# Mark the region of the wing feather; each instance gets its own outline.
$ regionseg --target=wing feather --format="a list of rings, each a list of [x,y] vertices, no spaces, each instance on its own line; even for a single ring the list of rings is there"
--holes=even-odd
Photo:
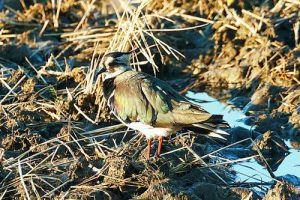
[[[146,124],[161,126],[170,126],[175,125],[184,126],[204,122],[210,119],[213,115],[209,113],[199,106],[191,103],[184,97],[179,94],[171,87],[166,83],[162,81],[144,73],[132,71],[128,71],[118,76],[115,80],[114,105],[118,112],[119,117],[126,121],[140,121]]]

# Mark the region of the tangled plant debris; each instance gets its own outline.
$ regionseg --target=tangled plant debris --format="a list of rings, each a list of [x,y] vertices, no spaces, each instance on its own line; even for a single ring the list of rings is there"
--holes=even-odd
[[[128,2],[123,0],[110,1],[80,0],[52,1],[48,0],[26,1],[5,1],[0,1],[0,199],[21,198],[30,199],[53,198],[86,199],[236,199],[300,199],[298,177],[276,177],[274,173],[289,149],[282,139],[289,139],[293,149],[299,149],[300,136],[300,4],[298,0],[251,1],[231,0],[207,1],[171,1],[145,0]],[[162,158],[154,158],[148,163],[144,157],[146,144],[144,137],[124,127],[109,113],[101,91],[102,77],[95,76],[103,54],[112,51],[132,51],[132,67],[155,75],[170,82],[182,94],[190,90],[204,91],[235,108],[243,109],[247,116],[245,123],[253,127],[252,131],[237,126],[227,131],[232,135],[225,141],[216,141],[194,132],[183,131],[171,136],[165,143]],[[271,182],[252,177],[255,182],[239,182],[233,165],[253,158],[268,170]],[[279,158],[273,155],[280,154]]]

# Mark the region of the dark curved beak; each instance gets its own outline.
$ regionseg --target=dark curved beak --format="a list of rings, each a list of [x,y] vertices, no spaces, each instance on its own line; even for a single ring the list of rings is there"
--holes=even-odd
[[[96,77],[97,76],[101,74],[106,71],[106,68],[104,67],[100,68],[99,68],[96,73]]]

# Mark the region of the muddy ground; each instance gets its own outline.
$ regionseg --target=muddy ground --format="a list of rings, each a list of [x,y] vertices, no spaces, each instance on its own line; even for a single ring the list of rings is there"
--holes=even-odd
[[[298,0],[250,1],[231,0],[223,1],[145,1],[128,6],[124,1],[45,1],[11,1],[1,0],[0,5],[0,194],[0,199],[152,199],[300,199],[299,177],[276,177],[274,173],[291,148],[300,149],[300,4]],[[134,50],[133,63],[145,61],[144,65],[132,67],[153,74],[167,81],[182,94],[190,91],[207,93],[235,109],[241,109],[247,117],[243,120],[251,129],[236,127],[226,130],[231,134],[226,141],[209,138],[204,135],[186,130],[174,134],[164,142],[162,158],[153,157],[148,163],[145,158],[146,141],[143,136],[121,126],[109,112],[101,95],[101,78],[93,75],[95,58],[102,53],[113,50]],[[272,181],[239,182],[233,166],[241,160],[247,160],[252,158],[266,168]],[[147,36],[134,35],[142,29]],[[283,140],[289,140],[293,147],[287,147]],[[146,49],[150,50],[152,57],[148,56]],[[132,30],[123,27],[127,24]],[[127,31],[132,31],[126,36]]]

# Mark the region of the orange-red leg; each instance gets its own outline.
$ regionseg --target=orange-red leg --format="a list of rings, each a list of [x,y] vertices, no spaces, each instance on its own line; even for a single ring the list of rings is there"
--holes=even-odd
[[[157,156],[160,157],[161,153],[162,146],[163,140],[163,136],[159,136],[159,144],[158,145]]]
[[[148,146],[147,157],[148,161],[150,159],[151,151],[151,139],[148,139]]]

